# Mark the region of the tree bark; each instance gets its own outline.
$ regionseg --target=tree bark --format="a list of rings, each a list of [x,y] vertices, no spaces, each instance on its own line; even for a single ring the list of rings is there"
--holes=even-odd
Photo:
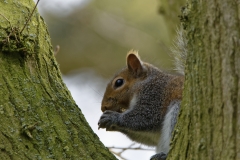
[[[92,131],[78,107],[75,103],[62,80],[59,68],[53,53],[49,35],[44,22],[40,15],[35,11],[25,29],[21,32],[35,5],[32,0],[23,0],[19,1],[13,0],[6,0],[0,2],[0,62],[0,125],[0,159],[84,159],[116,159],[103,145]]]
[[[172,150],[170,151],[168,159],[184,159],[188,160],[206,159],[213,160],[226,159],[231,160],[240,159],[240,69],[240,32],[239,15],[240,5],[239,1],[225,0],[217,0],[199,1],[189,0],[182,16],[188,42],[187,46],[188,52],[188,56],[186,64],[186,71],[184,91],[183,101],[181,105],[181,110],[177,125],[173,135]]]

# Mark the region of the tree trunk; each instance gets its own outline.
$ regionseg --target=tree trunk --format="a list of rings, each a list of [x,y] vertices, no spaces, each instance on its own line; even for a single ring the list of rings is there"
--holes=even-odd
[[[62,80],[58,65],[54,57],[49,35],[43,20],[35,10],[30,21],[22,32],[23,27],[27,22],[27,20],[35,5],[32,0],[23,0],[19,1],[13,0],[6,0],[0,2],[0,62],[0,125],[0,159],[84,159],[115,159],[115,157],[106,149],[93,132],[86,121],[80,110],[73,100],[70,94]]]
[[[186,64],[186,74],[184,90],[184,95],[179,119],[173,135],[172,149],[170,152],[168,159],[182,159],[186,160],[199,159],[216,159],[233,160],[240,159],[240,69],[240,32],[239,15],[240,5],[239,1],[223,0],[193,1],[188,1],[188,5],[184,11],[183,19],[186,30],[186,34],[188,41],[188,56]]]

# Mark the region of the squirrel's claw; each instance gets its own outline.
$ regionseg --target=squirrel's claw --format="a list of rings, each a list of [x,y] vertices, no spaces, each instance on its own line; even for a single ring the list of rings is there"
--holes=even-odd
[[[116,123],[119,113],[114,111],[110,111],[108,110],[104,112],[100,118],[100,120],[98,122],[98,129],[102,128],[106,128],[106,131],[111,131],[115,129],[116,127]]]

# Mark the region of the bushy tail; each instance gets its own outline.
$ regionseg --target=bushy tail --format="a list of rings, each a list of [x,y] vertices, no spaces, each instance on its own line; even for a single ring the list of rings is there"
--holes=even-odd
[[[175,40],[174,39],[174,44],[172,49],[171,50],[172,54],[175,59],[175,68],[180,74],[184,75],[185,71],[185,65],[187,54],[187,40],[184,34],[184,31],[182,27],[180,28],[178,28],[176,32],[177,32],[177,36]]]

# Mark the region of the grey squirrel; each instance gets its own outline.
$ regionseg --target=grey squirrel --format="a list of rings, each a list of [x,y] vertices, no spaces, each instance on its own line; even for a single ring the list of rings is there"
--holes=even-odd
[[[155,146],[157,153],[151,157],[151,160],[165,160],[169,151],[170,147],[171,134],[177,121],[178,114],[182,97],[184,79],[184,75],[173,75],[165,73],[156,67],[148,63],[142,61],[137,51],[131,50],[127,55],[127,66],[114,76],[107,86],[102,102],[101,109],[103,112],[98,123],[99,128],[106,128],[107,131],[118,131],[128,136],[131,140],[150,146]],[[178,71],[183,74],[184,72],[184,62],[186,52],[183,39],[182,33],[178,32],[178,38],[175,43],[178,48],[173,51],[174,54],[179,54],[175,58]]]

